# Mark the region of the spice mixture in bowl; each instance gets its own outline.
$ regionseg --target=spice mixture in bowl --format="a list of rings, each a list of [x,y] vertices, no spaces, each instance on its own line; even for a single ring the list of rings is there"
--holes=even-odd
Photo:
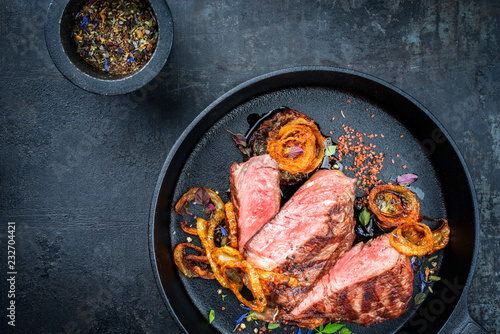
[[[166,0],[53,0],[48,9],[45,30],[46,43],[52,60],[61,73],[74,84],[90,92],[105,95],[125,94],[142,88],[157,76],[164,66],[170,53],[173,41],[173,19]]]
[[[84,60],[92,66],[113,75],[125,75],[135,72],[144,66],[150,59],[155,49],[158,38],[157,20],[149,3],[143,0],[126,0],[122,1],[108,0],[89,0],[77,14],[71,34],[77,46],[77,51]]]

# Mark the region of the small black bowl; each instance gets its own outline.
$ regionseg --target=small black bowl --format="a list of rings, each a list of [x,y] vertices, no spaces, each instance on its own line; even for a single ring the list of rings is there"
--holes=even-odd
[[[154,52],[151,58],[141,69],[129,75],[119,76],[110,74],[99,70],[86,63],[77,52],[77,47],[71,34],[76,15],[88,0],[53,0],[48,9],[45,30],[46,43],[52,60],[61,73],[74,84],[90,92],[105,95],[116,95],[129,93],[142,87],[152,80],[161,70],[165,64],[171,51],[173,40],[173,19],[166,0],[147,0],[156,16],[158,27],[158,41]]]

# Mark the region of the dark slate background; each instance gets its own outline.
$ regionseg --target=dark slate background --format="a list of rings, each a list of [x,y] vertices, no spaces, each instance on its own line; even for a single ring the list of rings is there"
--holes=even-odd
[[[164,70],[144,89],[122,96],[99,96],[76,87],[63,77],[51,61],[44,40],[45,15],[50,0],[1,0],[0,5],[0,205],[1,291],[0,332],[13,330],[6,323],[7,221],[16,222],[16,333],[121,333],[125,332],[178,333],[158,291],[149,260],[148,245],[148,216],[154,188],[163,162],[176,139],[197,114],[223,93],[247,80],[274,70],[301,65],[327,65],[352,69],[376,76],[397,86],[418,100],[438,118],[454,138],[468,165],[476,188],[481,220],[480,243],[477,270],[469,295],[469,311],[476,321],[492,333],[500,332],[499,221],[500,213],[500,52],[500,1],[371,1],[367,0],[255,1],[199,1],[169,0],[175,27],[173,50]]]

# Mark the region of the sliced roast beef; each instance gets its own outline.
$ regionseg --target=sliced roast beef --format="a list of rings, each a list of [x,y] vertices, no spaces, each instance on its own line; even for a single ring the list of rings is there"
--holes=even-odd
[[[367,326],[387,320],[397,318],[403,314],[412,295],[413,274],[409,257],[401,254],[392,247],[389,242],[388,233],[366,243],[358,243],[340,259],[330,271],[320,279],[304,300],[290,313],[282,315],[283,319],[293,321],[302,327],[313,328],[331,321],[352,322]]]
[[[244,253],[246,259],[261,269],[278,272],[294,276],[299,280],[299,285],[295,289],[279,286],[272,291],[271,300],[283,309],[290,310],[301,300],[305,297],[307,292],[320,277],[334,265],[335,261],[351,247],[355,237],[354,230],[353,204],[356,180],[346,177],[342,172],[334,170],[319,170],[305,183],[294,194],[285,204],[276,216],[261,228],[250,240],[246,245]]]
[[[278,163],[268,155],[254,156],[246,162],[239,164],[235,163],[231,166],[230,175],[230,181],[231,199],[234,205],[238,222],[238,241],[240,252],[243,252],[243,247],[252,236],[268,221],[275,216],[279,209],[280,205],[280,199],[279,176]]]

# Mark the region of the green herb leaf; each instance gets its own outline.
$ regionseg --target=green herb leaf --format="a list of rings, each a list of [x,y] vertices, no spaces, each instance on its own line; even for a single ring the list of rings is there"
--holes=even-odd
[[[370,213],[367,209],[366,206],[360,214],[359,217],[359,221],[365,226],[367,226],[370,221]]]
[[[338,146],[335,145],[330,145],[325,148],[325,153],[324,151],[325,156],[330,156],[334,155],[336,151],[336,147]]]
[[[212,310],[210,310],[209,317],[209,323],[211,324],[213,321],[215,317],[215,312],[212,308]]]
[[[222,298],[223,302],[226,296],[227,298],[227,295],[222,295]]]
[[[337,332],[340,329],[345,326],[344,324],[328,323],[323,329],[321,333],[329,334]]]
[[[250,311],[248,312],[247,321],[256,320],[257,320],[257,319],[254,312],[252,311]]]
[[[432,275],[431,275],[427,278],[431,281],[440,281],[441,279],[441,277]]]
[[[421,292],[417,294],[414,299],[415,303],[415,305],[419,305],[420,304],[424,301],[426,297],[425,293]]]
[[[278,323],[268,323],[268,329],[275,329],[281,326],[280,325],[279,323]]]
[[[345,327],[341,329],[340,334],[352,334],[352,330],[351,332],[347,327]]]

